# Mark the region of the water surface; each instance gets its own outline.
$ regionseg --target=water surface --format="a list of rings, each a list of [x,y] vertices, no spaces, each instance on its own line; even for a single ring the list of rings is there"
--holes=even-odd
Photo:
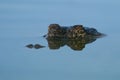
[[[9,0],[0,1],[0,57],[0,80],[81,80],[120,80],[120,54],[120,42],[119,44],[120,38],[119,32],[120,26],[119,22],[120,16],[119,17],[120,11],[119,9],[120,5],[120,1],[118,0],[111,1],[107,0],[70,0],[71,1],[66,0],[62,0],[58,1],[54,0],[22,0],[18,1]],[[29,43],[36,44],[48,45],[47,40],[41,37],[47,33],[48,24],[57,23],[61,25],[68,26],[78,24],[82,24],[88,27],[94,27],[100,32],[107,34],[107,36],[103,38],[98,39],[92,43],[86,45],[84,49],[77,51],[72,50],[70,47],[66,46],[61,47],[61,48],[56,50],[52,50],[47,47],[39,49],[30,49],[25,47]]]

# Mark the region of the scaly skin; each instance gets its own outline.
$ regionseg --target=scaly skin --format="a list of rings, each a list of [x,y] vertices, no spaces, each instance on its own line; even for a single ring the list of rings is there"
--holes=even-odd
[[[97,31],[97,30],[93,28],[83,27],[83,25],[76,25],[69,27],[63,27],[58,24],[50,24],[48,28],[48,32],[46,36],[48,38],[61,38],[74,39],[79,38],[94,37],[98,37],[102,35],[102,34]]]

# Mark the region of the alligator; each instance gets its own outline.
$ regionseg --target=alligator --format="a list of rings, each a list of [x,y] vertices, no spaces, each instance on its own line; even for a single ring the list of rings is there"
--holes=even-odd
[[[46,37],[48,39],[53,38],[57,38],[72,39],[79,39],[91,37],[95,37],[95,38],[103,36],[103,34],[97,31],[95,28],[83,27],[83,25],[74,25],[69,27],[61,26],[58,24],[50,24],[48,28],[48,33],[45,35],[43,36]]]
[[[59,49],[59,48],[64,46],[66,45],[70,47],[71,49],[76,50],[83,50],[81,49],[85,48],[85,46],[86,44],[94,42],[96,39],[102,37],[106,35],[104,34],[99,32],[94,28],[85,27],[82,25],[74,25],[69,27],[63,26],[58,25],[60,24],[50,24],[48,27],[48,33],[42,37],[45,37],[48,43],[48,47],[51,49]],[[41,44],[32,45],[34,44],[30,44],[25,47],[39,49],[39,48],[43,48],[46,47],[41,45]]]

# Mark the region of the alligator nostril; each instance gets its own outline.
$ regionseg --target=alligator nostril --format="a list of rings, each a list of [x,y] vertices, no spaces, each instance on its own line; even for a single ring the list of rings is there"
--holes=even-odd
[[[34,46],[33,44],[29,44],[27,45],[26,46],[26,47],[31,48],[35,47]]]

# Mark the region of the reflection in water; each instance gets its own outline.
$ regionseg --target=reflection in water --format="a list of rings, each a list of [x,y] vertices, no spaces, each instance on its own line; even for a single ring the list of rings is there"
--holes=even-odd
[[[85,46],[86,44],[94,42],[96,39],[94,38],[85,38],[87,39],[83,38],[85,39],[81,38],[83,39],[47,39],[49,48],[52,49],[60,49],[58,48],[62,47],[66,45],[72,49],[75,50],[83,50],[81,49],[85,48]]]
[[[54,48],[54,50],[59,49],[61,48],[59,47],[62,47],[66,45],[72,49],[75,50],[83,50],[81,49],[85,48],[85,46],[86,44],[94,42],[97,38],[89,37],[85,38],[79,39],[70,39],[56,38],[58,39],[54,38],[56,39],[52,38],[46,38],[46,39],[48,43],[48,47],[53,50]],[[38,44],[32,45],[34,44],[29,44],[25,46],[31,49],[35,48],[36,49],[44,48],[45,46],[40,45],[42,44]]]

